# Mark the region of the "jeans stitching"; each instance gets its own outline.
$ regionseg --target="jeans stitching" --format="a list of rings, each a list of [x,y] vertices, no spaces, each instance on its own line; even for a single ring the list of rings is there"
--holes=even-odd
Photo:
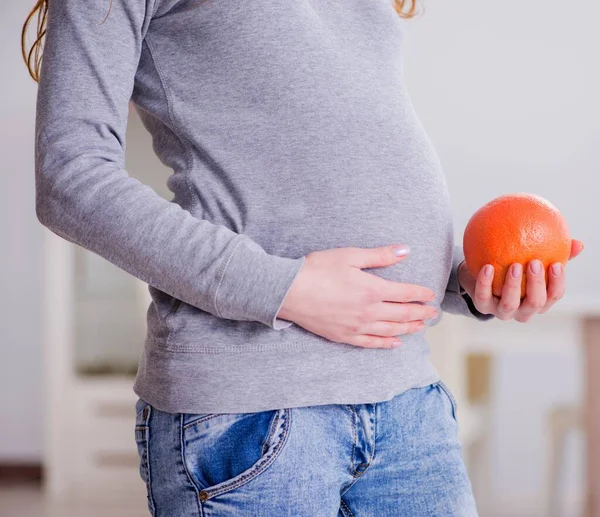
[[[215,413],[213,414],[207,415],[199,419],[184,425],[183,424],[183,419],[182,422],[183,430],[185,431],[192,427],[209,420],[223,415],[228,413]]]
[[[143,443],[144,451],[144,457],[146,473],[146,485],[149,508],[151,515],[155,515],[156,509],[152,491],[152,481],[150,463],[149,443],[151,434],[149,422],[152,411],[152,407],[148,404],[143,410],[147,411],[144,419],[145,435]]]
[[[373,447],[368,459],[366,463],[361,463],[358,465],[365,465],[365,469],[359,473],[355,467],[355,448],[358,437],[357,428],[359,419],[357,414],[355,410],[351,406],[347,406],[352,409],[353,419],[353,441],[351,461],[351,467],[350,472],[353,476],[357,478],[364,474],[368,468],[372,464],[375,454],[375,421],[371,421],[370,425],[373,438]],[[376,405],[374,405],[374,413],[375,411]]]
[[[362,474],[357,477],[355,476],[352,482],[351,483],[344,491],[340,493],[340,497],[343,497],[354,485],[360,478],[362,475]]]
[[[264,455],[268,452],[268,445],[272,437],[276,430],[278,423],[277,413],[275,413],[272,418],[270,423],[269,428],[267,435],[264,440],[261,449],[261,454]]]
[[[353,476],[357,475],[356,474],[355,463],[355,449],[357,438],[357,428],[356,430],[357,422],[357,417],[355,409],[351,406],[349,406],[351,410],[352,414],[352,426],[353,438],[351,456],[350,471]]]
[[[373,447],[370,458],[368,463],[369,467],[373,462],[375,457],[376,441],[376,434],[377,412],[377,404],[376,402],[373,406],[373,420],[371,424],[372,435],[373,439]]]
[[[443,381],[439,380],[437,383],[438,387],[445,393],[449,400],[452,408],[452,415],[455,420],[457,420],[457,417],[458,405],[454,396],[450,391]]]
[[[194,482],[185,460],[184,447],[184,435],[183,437],[184,429],[183,422],[184,414],[180,412],[179,424],[180,432],[179,432],[181,460],[183,464],[184,470],[189,481],[191,485],[196,493],[196,502],[198,506],[198,515],[202,517],[202,507],[199,498],[199,492],[198,488]]]
[[[340,506],[344,513],[345,513],[345,517],[354,517],[354,515],[350,508],[348,506],[342,498]]]

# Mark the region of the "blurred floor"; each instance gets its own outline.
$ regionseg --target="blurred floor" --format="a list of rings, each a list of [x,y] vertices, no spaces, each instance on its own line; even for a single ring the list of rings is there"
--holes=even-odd
[[[148,512],[143,508],[144,500],[140,511],[128,510],[108,505],[100,507],[96,505],[84,504],[77,505],[72,503],[67,504],[49,501],[43,494],[40,486],[35,484],[0,486],[0,517],[148,517]]]

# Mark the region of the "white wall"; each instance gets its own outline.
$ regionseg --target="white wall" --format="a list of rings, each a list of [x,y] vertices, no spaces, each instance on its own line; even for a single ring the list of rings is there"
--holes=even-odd
[[[409,34],[405,40],[407,84],[417,110],[440,155],[448,180],[459,236],[472,213],[488,200],[506,192],[523,191],[538,193],[552,202],[565,214],[573,235],[586,243],[587,250],[569,268],[569,303],[585,303],[592,301],[600,307],[600,279],[596,265],[600,260],[600,239],[597,233],[597,198],[600,191],[600,94],[600,68],[598,64],[600,3],[592,0],[571,3],[558,0],[529,0],[517,2],[495,2],[476,0],[424,0],[425,16],[405,23]]]
[[[33,140],[34,106],[36,87],[21,61],[19,46],[21,25],[32,2],[13,2],[0,3],[0,179],[0,305],[0,348],[2,355],[0,362],[0,462],[16,460],[35,461],[41,457],[42,437],[42,357],[41,336],[42,228],[37,221],[34,206]]]

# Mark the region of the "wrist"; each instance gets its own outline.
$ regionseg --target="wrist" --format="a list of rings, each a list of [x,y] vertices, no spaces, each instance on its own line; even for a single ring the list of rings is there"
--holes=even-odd
[[[302,287],[302,278],[305,274],[306,268],[306,259],[295,277],[282,301],[281,306],[276,317],[285,320],[295,322],[297,298],[302,295],[298,292]]]
[[[289,321],[293,321],[291,315],[284,305],[283,304],[281,308],[278,312],[276,316],[277,318]]]
[[[471,274],[466,264],[466,260],[462,260],[457,269],[457,273],[459,289],[459,293],[464,296],[465,295],[470,295],[474,290],[476,280]]]

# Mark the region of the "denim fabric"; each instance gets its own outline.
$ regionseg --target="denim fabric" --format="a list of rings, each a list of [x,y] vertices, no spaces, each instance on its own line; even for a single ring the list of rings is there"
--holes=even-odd
[[[136,438],[140,459],[140,474],[147,487],[150,514],[159,517],[424,517],[478,516],[457,436],[456,403],[448,388],[440,381],[422,388],[412,388],[388,401],[352,405],[336,404],[277,409],[252,413],[210,413],[202,414],[168,413],[156,409],[141,399],[137,403]]]

